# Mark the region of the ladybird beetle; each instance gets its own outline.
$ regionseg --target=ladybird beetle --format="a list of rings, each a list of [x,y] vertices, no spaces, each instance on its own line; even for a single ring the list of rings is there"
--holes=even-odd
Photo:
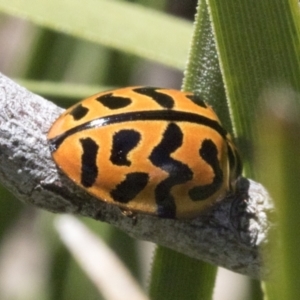
[[[94,95],[71,107],[62,114],[53,125],[48,134],[51,152],[54,160],[60,169],[77,184],[100,200],[120,207],[124,212],[152,214],[162,218],[195,218],[216,202],[222,200],[229,192],[234,191],[235,183],[241,172],[241,164],[239,156],[230,136],[221,124],[213,109],[194,94],[169,89],[149,87],[128,87]]]

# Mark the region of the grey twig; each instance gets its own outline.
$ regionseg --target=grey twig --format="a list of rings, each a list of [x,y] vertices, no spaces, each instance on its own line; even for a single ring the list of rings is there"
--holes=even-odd
[[[135,238],[146,240],[168,247],[192,257],[216,264],[240,273],[259,278],[266,274],[260,251],[262,247],[267,241],[268,233],[272,225],[268,214],[273,211],[273,205],[268,193],[260,184],[244,178],[240,180],[236,196],[225,199],[207,214],[192,220],[178,221],[180,220],[163,219],[153,216],[138,214],[133,218],[124,214],[116,207],[100,201],[90,196],[62,174],[56,167],[51,158],[46,137],[47,132],[53,122],[63,110],[45,99],[28,91],[0,73],[0,181],[22,201],[56,213],[75,213],[113,224]]]

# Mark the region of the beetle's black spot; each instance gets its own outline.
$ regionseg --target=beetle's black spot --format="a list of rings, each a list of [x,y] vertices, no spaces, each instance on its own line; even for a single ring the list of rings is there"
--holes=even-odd
[[[141,88],[137,88],[132,90],[138,93],[143,95],[148,96],[158,103],[161,107],[169,109],[173,108],[174,104],[174,101],[172,97],[171,96],[158,92],[159,88],[147,87],[143,87]]]
[[[200,150],[199,149],[199,154],[204,161],[205,161],[212,167],[214,175],[213,182],[209,184],[201,186],[197,186],[191,189],[189,193],[190,198],[194,201],[198,201],[205,200],[212,195],[219,189],[222,184],[223,180],[223,173],[220,167],[219,162],[217,155],[218,155],[218,151],[216,146],[211,139],[205,139],[202,143]]]
[[[110,194],[113,199],[118,202],[123,203],[127,203],[135,198],[146,186],[149,180],[149,176],[147,173],[139,172],[133,172],[135,173],[130,173],[126,175],[126,177],[122,182],[118,184],[114,190],[112,190]]]
[[[124,130],[126,129],[116,132],[113,136],[111,154],[110,159],[113,164],[118,165],[123,165],[130,166],[131,162],[128,160],[127,156],[131,150],[135,148],[139,142],[141,138],[141,137],[140,133],[134,130]]]
[[[99,148],[97,144],[93,139],[89,138],[81,138],[80,142],[82,146],[82,150],[83,152],[81,158],[81,183],[85,188],[91,187],[94,183],[98,175],[98,170],[96,162],[97,155]]]
[[[179,126],[174,123],[170,123],[167,127],[164,133],[161,141],[153,150],[149,158],[152,163],[156,166],[160,168],[169,173],[169,177],[164,180],[158,184],[155,190],[155,195],[156,201],[158,208],[158,215],[162,217],[166,217],[173,218],[176,216],[176,208],[175,201],[173,196],[170,192],[172,187],[178,184],[186,183],[185,182],[192,179],[193,173],[187,165],[183,163],[172,158],[170,155],[172,153],[180,147],[181,147],[183,140],[183,134]]]
[[[88,113],[89,109],[83,106],[81,105],[83,104],[80,104],[78,105],[68,113],[72,116],[73,116],[74,120],[80,120],[82,118]]]
[[[113,93],[109,93],[102,96],[97,97],[96,100],[106,107],[113,110],[123,108],[131,104],[132,100],[130,98],[115,96],[114,97]]]
[[[201,107],[206,108],[207,108],[207,107],[206,103],[202,100],[200,96],[196,95],[187,95],[186,97],[191,100],[196,104]]]

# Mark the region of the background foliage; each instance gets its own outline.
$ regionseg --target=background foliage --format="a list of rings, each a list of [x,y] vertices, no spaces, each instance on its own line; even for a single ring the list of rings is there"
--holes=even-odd
[[[299,249],[299,244],[288,228],[298,228],[297,199],[286,204],[285,197],[292,200],[297,193],[298,165],[284,159],[295,157],[299,148],[295,137],[299,132],[299,119],[297,113],[289,124],[287,115],[278,112],[298,112],[299,66],[299,14],[297,1],[268,0],[262,1],[219,1],[213,0],[201,1],[196,25],[199,30],[193,33],[192,21],[196,10],[196,1],[162,1],[154,0],[120,1],[94,0],[78,1],[70,0],[10,1],[0,0],[0,44],[1,48],[0,71],[5,74],[18,80],[29,89],[46,97],[64,107],[93,93],[113,87],[139,84],[178,88],[182,87],[183,69],[187,65],[183,88],[201,93],[206,100],[214,105],[226,127],[238,136],[239,145],[244,157],[246,174],[260,178],[271,190],[276,186],[276,202],[283,213],[278,216],[283,228],[281,233],[284,241],[283,262],[273,281],[281,284],[268,284],[264,287],[271,299],[293,298],[293,292],[297,287],[293,278],[299,278],[295,269],[297,256],[290,255],[289,248]],[[62,244],[53,228],[53,215],[23,205],[4,189],[0,190],[0,293],[1,299],[102,299],[97,290]],[[153,299],[167,299],[175,296],[165,292],[179,286],[182,292],[178,299],[210,299],[215,281],[216,268],[204,264],[198,268],[196,274],[189,269],[193,263],[181,255],[165,252],[161,248],[156,254],[150,289]],[[110,245],[128,267],[142,286],[147,287],[152,246],[147,243],[137,242],[108,225],[90,220],[83,220],[87,225]],[[230,300],[234,299],[233,291],[243,284],[247,287],[236,299],[262,299],[258,282],[250,281],[237,284],[241,277],[235,277],[234,289],[226,282],[225,287],[217,283],[223,300],[228,290]],[[164,271],[172,270],[175,265],[179,272],[172,277],[165,277]],[[272,141],[272,147],[278,152],[270,152],[269,136],[280,136]],[[265,116],[272,127],[264,125]],[[276,94],[263,93],[274,89]],[[193,285],[189,277],[189,272],[194,278]],[[219,299],[217,291],[213,299]],[[165,280],[166,284],[156,284]],[[192,36],[194,42],[190,48]],[[207,26],[212,21],[213,27]],[[281,88],[276,92],[275,86]],[[257,159],[254,165],[254,155]]]

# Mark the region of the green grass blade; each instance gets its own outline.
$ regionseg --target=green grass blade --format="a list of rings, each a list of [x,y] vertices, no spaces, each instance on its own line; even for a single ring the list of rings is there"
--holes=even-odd
[[[272,271],[269,279],[265,284],[268,300],[295,299],[299,298],[300,258],[299,254],[300,246],[299,234],[300,222],[300,205],[299,198],[300,188],[299,184],[300,172],[299,150],[300,144],[299,138],[300,132],[300,109],[299,96],[290,89],[283,87],[281,90],[276,87],[272,87],[266,96],[267,104],[267,108],[264,112],[263,117],[259,123],[260,129],[260,141],[258,149],[259,158],[257,164],[262,182],[272,191],[276,207],[276,214],[278,225],[275,233],[271,236],[272,240],[265,250],[265,256],[268,261]]]
[[[193,299],[210,300],[212,295],[217,268],[208,264],[188,257],[184,255],[163,247],[159,247],[156,251],[155,258],[155,263],[152,270],[150,286],[150,296],[152,300],[170,300],[168,299],[176,300],[187,299],[191,300]]]
[[[52,80],[62,80],[69,65],[75,47],[79,40],[67,35],[58,34],[51,30],[44,29],[40,29],[37,34],[29,55],[26,61],[26,67],[23,76],[27,78],[43,80],[43,79]]]
[[[195,21],[191,47],[190,51],[184,79],[182,89],[186,91],[191,91],[202,96],[200,97],[211,105],[219,117],[223,125],[228,131],[232,131],[232,124],[230,119],[228,106],[221,72],[214,38],[210,20],[209,19],[208,7],[205,1],[200,1]]]
[[[37,24],[84,39],[162,63],[173,67],[182,69],[184,67],[187,55],[188,47],[192,31],[192,23],[179,18],[172,17],[154,10],[148,9],[142,6],[122,1],[94,0],[79,1],[67,0],[54,0],[50,1],[46,0],[22,0],[24,1],[14,0],[8,1],[0,0],[0,11],[16,16],[25,18]]]
[[[283,82],[300,91],[300,64],[299,51],[300,47],[298,30],[298,4],[296,0],[285,1],[279,0],[256,0],[252,1],[244,0],[239,1],[233,0],[224,1],[212,0],[206,0],[208,4],[216,39],[216,43],[219,54],[220,64],[228,98],[230,104],[237,135],[246,138],[251,144],[255,140],[258,129],[255,122],[259,105],[259,98],[264,87],[273,83]],[[243,150],[244,157],[250,158],[250,148],[244,145]],[[254,172],[250,165],[246,163],[246,170],[249,174]]]

